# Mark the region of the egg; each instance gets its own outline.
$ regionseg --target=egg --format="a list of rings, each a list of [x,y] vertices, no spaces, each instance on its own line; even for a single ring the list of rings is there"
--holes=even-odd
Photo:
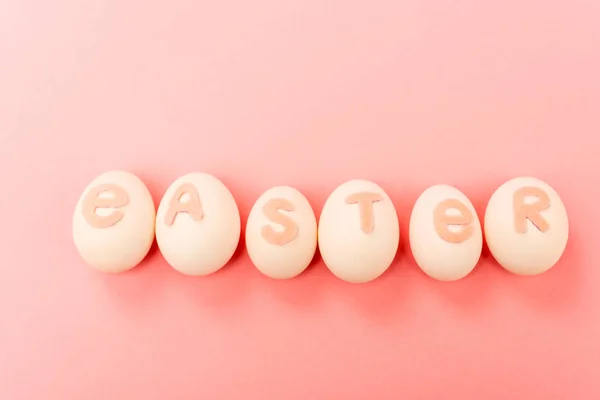
[[[518,177],[510,180],[501,185],[490,198],[485,212],[484,227],[486,241],[493,256],[501,266],[513,273],[520,275],[537,275],[550,269],[559,261],[566,247],[569,233],[569,224],[566,209],[560,197],[552,187],[543,181],[533,177]]]
[[[126,271],[138,265],[145,257],[149,251],[154,239],[155,208],[151,195],[145,184],[137,176],[125,171],[108,171],[95,178],[84,190],[75,208],[72,223],[73,239],[78,252],[87,264],[103,272],[114,273]]]
[[[469,274],[475,267],[481,255],[483,240],[481,226],[476,212],[470,200],[460,191],[452,186],[444,185],[436,185],[430,187],[423,192],[414,204],[410,219],[409,230],[409,240],[412,253],[417,264],[428,276],[441,281],[452,281],[460,279]]]
[[[276,279],[287,279],[297,276],[307,268],[314,256],[317,244],[317,221],[313,210],[309,202],[302,193],[292,187],[278,186],[268,190],[259,197],[253,206],[248,218],[245,235],[247,251],[252,262],[260,272],[269,277]]]
[[[364,283],[375,279],[385,272],[392,262],[398,249],[399,239],[399,224],[395,208],[390,198],[380,186],[368,180],[351,180],[342,184],[331,193],[324,206],[319,220],[318,233],[318,244],[323,261],[333,274],[342,280],[352,283]]]
[[[207,173],[196,172],[184,175],[176,180],[166,191],[159,205],[156,218],[156,235],[158,247],[166,261],[176,270],[187,275],[202,276],[214,273],[228,263],[237,248],[240,239],[241,225],[239,211],[234,197],[225,185],[217,178]]]

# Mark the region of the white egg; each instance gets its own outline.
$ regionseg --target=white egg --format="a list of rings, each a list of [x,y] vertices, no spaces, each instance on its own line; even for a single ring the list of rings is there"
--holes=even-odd
[[[239,211],[234,197],[224,184],[214,176],[206,173],[191,173],[177,179],[166,191],[158,208],[156,220],[156,233],[157,243],[164,258],[175,269],[184,274],[200,276],[211,274],[223,267],[232,257],[239,243],[241,228]]]
[[[84,190],[75,208],[72,225],[74,242],[79,253],[88,264],[104,272],[114,273],[128,270],[139,264],[149,252],[154,239],[155,208],[151,195],[146,186],[137,176],[125,171],[109,171],[95,178]]]
[[[566,247],[569,233],[569,225],[567,213],[564,204],[555,190],[546,183],[538,179],[530,177],[520,177],[509,180],[502,185],[494,192],[489,201],[485,213],[484,226],[486,241],[492,254],[499,264],[509,271],[521,275],[534,275],[542,273],[548,270],[558,262]]]
[[[385,272],[392,262],[398,249],[399,239],[399,225],[396,210],[390,198],[381,187],[374,183],[366,180],[352,180],[344,183],[334,190],[326,201],[320,217],[318,229],[318,243],[322,258],[334,275],[347,282],[358,283],[368,282],[378,277]]]
[[[314,256],[317,244],[317,221],[313,210],[307,199],[297,190],[290,187],[280,186],[269,189],[259,197],[250,212],[246,227],[246,247],[251,260],[258,270],[267,276],[277,279],[288,279],[298,275],[304,271],[310,263]]]
[[[444,185],[435,185],[425,190],[416,201],[412,211],[409,230],[409,239],[412,253],[418,266],[428,275],[435,279],[443,281],[452,281],[460,279],[469,274],[475,267],[481,255],[483,238],[480,223],[476,212],[470,200],[460,191],[452,186]]]

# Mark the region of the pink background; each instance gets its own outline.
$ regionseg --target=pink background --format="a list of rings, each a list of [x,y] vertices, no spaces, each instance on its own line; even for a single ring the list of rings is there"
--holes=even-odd
[[[0,6],[0,207],[2,211],[0,289],[0,399],[128,399],[597,399],[600,395],[600,231],[598,135],[600,131],[600,4],[597,0],[527,1],[424,0],[327,1],[319,0],[131,1],[113,0],[5,0]],[[82,189],[100,172],[118,168],[135,172],[147,183],[157,204],[170,182],[189,171],[208,171],[223,180],[237,199],[244,224],[254,200],[271,185],[286,184],[301,189],[319,213],[329,193],[346,179],[365,178],[378,182],[395,201],[402,227],[399,259],[383,277],[367,285],[348,285],[334,277],[319,260],[301,277],[280,283],[266,279],[250,263],[242,243],[233,263],[206,279],[186,277],[169,268],[155,248],[143,265],[124,275],[106,276],[83,265],[71,240],[71,213]],[[544,275],[525,279],[505,272],[491,258],[487,249],[474,273],[458,283],[439,283],[425,276],[413,262],[407,240],[409,213],[418,195],[430,184],[449,183],[466,192],[482,217],[488,197],[505,179],[532,174],[552,184],[562,197],[570,216],[571,238],[561,263]]]

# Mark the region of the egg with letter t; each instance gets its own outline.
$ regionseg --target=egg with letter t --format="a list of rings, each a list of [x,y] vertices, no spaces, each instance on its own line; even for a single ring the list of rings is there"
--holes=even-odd
[[[398,250],[399,238],[399,224],[395,208],[390,198],[380,186],[373,182],[365,180],[351,180],[342,184],[331,193],[324,206],[319,220],[318,233],[318,244],[323,261],[333,274],[342,280],[352,283],[364,283],[375,279],[385,272],[391,264]]]

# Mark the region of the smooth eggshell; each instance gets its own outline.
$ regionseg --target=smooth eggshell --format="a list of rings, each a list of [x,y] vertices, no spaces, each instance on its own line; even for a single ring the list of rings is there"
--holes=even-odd
[[[114,273],[128,270],[139,264],[148,253],[154,239],[155,207],[150,193],[145,185],[137,176],[125,171],[109,171],[95,178],[84,190],[76,206],[72,225],[74,242],[79,253],[88,264],[102,271]],[[122,219],[112,226],[102,228],[94,227],[84,219],[82,204],[85,197],[91,189],[104,184],[115,184],[122,188],[127,194],[129,199],[128,204],[117,209],[105,207],[95,209],[98,216],[106,216],[116,212],[122,212]],[[101,197],[112,197],[106,191]]]
[[[509,271],[521,275],[534,275],[542,273],[548,270],[556,264],[562,255],[567,245],[569,230],[568,216],[564,205],[561,199],[554,189],[546,183],[536,178],[530,177],[518,177],[510,180],[503,184],[494,192],[489,201],[485,212],[484,227],[486,241],[492,254],[499,264]],[[515,227],[513,200],[515,193],[519,188],[530,186],[541,189],[547,193],[550,201],[550,207],[539,212],[549,225],[549,231],[543,232],[538,229],[528,220],[526,221],[527,229],[526,233],[518,233]]]
[[[157,243],[164,258],[173,268],[184,274],[200,276],[214,273],[225,265],[232,257],[239,243],[241,228],[239,211],[234,197],[225,185],[215,177],[206,173],[191,173],[177,179],[166,191],[158,208],[156,220],[156,233]],[[203,212],[203,218],[196,222],[188,212],[182,212],[176,214],[173,226],[166,225],[165,218],[172,198],[180,186],[187,183],[193,185],[198,193]],[[183,197],[181,201],[187,201]]]
[[[247,223],[245,235],[246,239],[246,247],[251,260],[258,270],[269,277],[277,279],[287,279],[298,275],[303,272],[310,263],[316,250],[317,242],[317,221],[313,210],[307,199],[297,190],[290,187],[280,186],[269,189],[258,198],[250,212]],[[291,218],[297,226],[298,230],[296,236],[290,241],[282,245],[271,243],[264,238],[261,232],[264,226],[271,226],[276,233],[284,231],[284,226],[270,220],[262,210],[266,203],[274,199],[284,199],[292,203],[294,207],[294,211],[279,210],[279,212]]]
[[[319,220],[318,233],[318,243],[321,255],[325,263],[332,273],[342,280],[353,283],[361,283],[370,281],[378,277],[385,272],[392,262],[398,249],[399,237],[399,225],[396,210],[390,198],[381,187],[374,183],[366,180],[352,180],[344,183],[335,189],[328,198],[324,206]],[[374,228],[371,233],[365,233],[361,228],[361,216],[358,204],[346,204],[346,198],[359,192],[371,192],[382,195],[382,200],[373,203],[373,212]]]
[[[418,266],[428,275],[435,279],[443,281],[452,281],[460,279],[469,274],[475,267],[481,255],[483,240],[481,226],[475,210],[470,200],[460,191],[452,186],[444,185],[435,185],[425,190],[415,202],[410,219],[409,238],[412,253]],[[434,219],[434,211],[439,204],[448,199],[459,200],[472,214],[472,235],[467,239],[459,243],[450,242],[443,239],[436,231]],[[451,226],[447,228],[452,232],[463,230],[463,226]],[[451,216],[453,210],[449,210],[446,214]]]

